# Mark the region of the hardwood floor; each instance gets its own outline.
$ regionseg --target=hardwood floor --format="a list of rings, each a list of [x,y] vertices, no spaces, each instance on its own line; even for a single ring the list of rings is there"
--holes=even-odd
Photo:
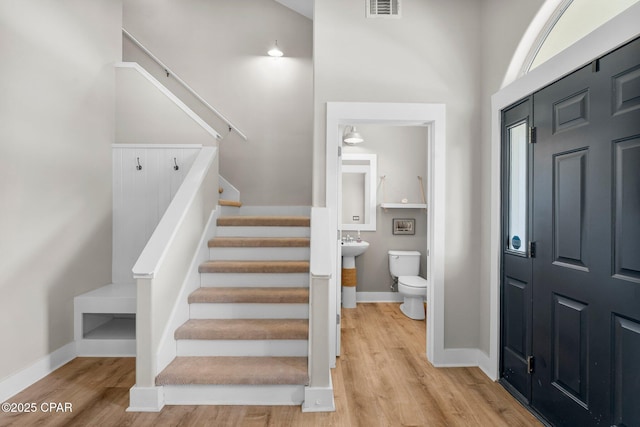
[[[434,368],[425,358],[425,322],[407,319],[399,310],[398,304],[358,304],[357,308],[342,310],[342,353],[332,374],[336,406],[336,413],[302,413],[300,407],[220,406],[168,406],[158,413],[127,413],[129,390],[135,382],[135,360],[131,358],[78,358],[7,401],[14,403],[36,402],[37,412],[18,414],[0,413],[0,426],[279,426],[493,426],[537,426],[542,425],[499,385],[490,381],[478,368]],[[73,412],[42,412],[41,405],[48,402],[71,403]]]

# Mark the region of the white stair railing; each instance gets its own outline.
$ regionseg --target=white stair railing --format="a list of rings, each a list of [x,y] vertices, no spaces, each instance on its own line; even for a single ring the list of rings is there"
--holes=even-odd
[[[181,86],[192,96],[197,99],[200,103],[227,125],[230,132],[233,131],[239,135],[243,140],[248,140],[247,136],[225,116],[203,98],[181,78],[174,72],[163,62],[130,33],[126,29],[122,28],[123,36],[134,44],[139,49],[143,52],[152,60],[163,69],[167,76],[174,79]]]
[[[309,384],[305,389],[305,399],[301,409],[305,412],[320,412],[335,411],[335,407],[330,370],[330,328],[331,323],[329,318],[330,308],[330,290],[329,283],[332,274],[331,261],[331,245],[329,229],[330,219],[328,208],[312,208],[311,217],[310,277],[309,340],[308,362],[309,366]]]

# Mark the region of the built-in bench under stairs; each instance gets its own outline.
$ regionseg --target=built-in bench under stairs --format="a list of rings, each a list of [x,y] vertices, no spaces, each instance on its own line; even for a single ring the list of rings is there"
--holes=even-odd
[[[309,288],[309,273],[310,221],[308,216],[236,216],[221,216],[217,220],[216,236],[208,242],[210,260],[199,265],[201,287],[190,294],[188,299],[190,319],[175,331],[177,357],[156,377],[156,384],[164,387],[165,404],[300,404],[304,399],[304,387],[308,384]]]

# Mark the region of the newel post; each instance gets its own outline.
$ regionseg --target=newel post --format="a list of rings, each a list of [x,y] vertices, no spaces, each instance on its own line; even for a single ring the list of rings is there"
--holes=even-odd
[[[301,409],[305,412],[324,412],[335,411],[335,407],[330,369],[330,332],[331,323],[329,318],[330,308],[330,292],[329,281],[331,277],[330,233],[328,231],[329,217],[328,208],[313,208],[311,216],[311,237],[309,323],[309,341],[308,362],[309,384],[305,389],[305,399]]]

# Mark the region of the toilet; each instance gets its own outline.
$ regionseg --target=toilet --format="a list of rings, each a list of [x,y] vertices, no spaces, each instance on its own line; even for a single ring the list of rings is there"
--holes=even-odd
[[[427,292],[427,280],[419,276],[420,262],[421,253],[417,251],[404,251],[388,250],[390,274],[398,280],[398,292],[404,297],[404,301],[400,307],[403,314],[412,319],[417,320],[423,320],[425,317],[424,302]]]

